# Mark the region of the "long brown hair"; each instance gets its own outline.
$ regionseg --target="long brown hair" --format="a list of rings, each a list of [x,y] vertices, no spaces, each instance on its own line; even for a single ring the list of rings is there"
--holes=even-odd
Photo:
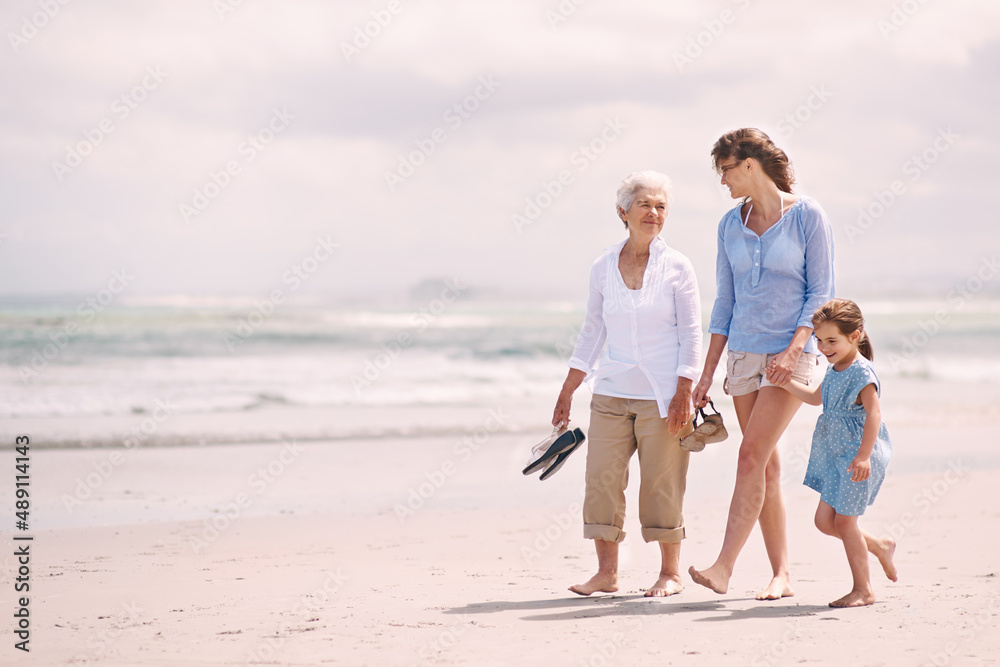
[[[717,170],[724,160],[735,158],[741,161],[750,158],[756,159],[760,164],[767,175],[781,191],[789,193],[793,192],[794,177],[790,161],[786,153],[775,145],[768,135],[756,128],[742,128],[722,135],[713,146],[711,153],[714,165]]]
[[[873,352],[870,340],[864,326],[864,319],[860,309],[855,302],[847,299],[834,298],[822,305],[812,316],[812,323],[814,329],[823,323],[828,322],[834,324],[843,335],[848,336],[860,330],[861,336],[857,344],[860,353],[869,360],[873,361]]]

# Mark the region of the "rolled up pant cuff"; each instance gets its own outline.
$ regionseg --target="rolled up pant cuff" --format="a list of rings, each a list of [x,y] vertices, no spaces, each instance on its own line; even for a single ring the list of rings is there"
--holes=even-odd
[[[626,536],[625,532],[615,526],[595,524],[584,524],[584,538],[589,539],[598,539],[618,543],[622,542]]]
[[[646,543],[655,541],[666,543],[678,543],[686,537],[685,528],[683,526],[675,528],[652,528],[642,527],[642,536]]]

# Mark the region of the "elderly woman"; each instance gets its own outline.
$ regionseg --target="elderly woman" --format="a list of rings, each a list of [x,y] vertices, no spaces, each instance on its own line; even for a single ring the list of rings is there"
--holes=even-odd
[[[755,524],[759,524],[772,569],[772,580],[756,597],[770,600],[793,595],[790,578],[779,456],[776,444],[802,402],[780,387],[791,378],[808,385],[818,359],[811,320],[814,311],[834,295],[832,229],[823,210],[812,197],[792,195],[793,176],[787,155],[758,129],[746,128],[726,133],[716,142],[711,154],[722,183],[740,203],[724,215],[718,226],[717,293],[709,328],[711,338],[703,372],[693,394],[695,405],[704,406],[722,353],[728,345],[725,391],[732,396],[743,437],[739,453],[737,476],[722,548],[716,562],[705,570],[689,569],[693,580],[719,593],[725,593],[737,558]]]
[[[680,447],[679,438],[691,432],[692,384],[697,379],[702,336],[699,295],[695,275],[688,259],[659,238],[671,202],[670,180],[663,174],[647,171],[629,174],[617,191],[617,213],[629,233],[626,239],[606,249],[592,265],[586,320],[569,364],[570,369],[554,409],[553,425],[568,421],[573,393],[589,374],[593,391],[583,513],[584,537],[595,540],[599,571],[587,582],[569,588],[580,595],[618,591],[618,545],[624,538],[625,491],[630,457],[638,450],[641,471],[639,513],[644,541],[660,543],[662,563],[658,579],[645,596],[668,596],[683,590],[679,569],[680,542],[685,536],[682,509],[689,453]]]

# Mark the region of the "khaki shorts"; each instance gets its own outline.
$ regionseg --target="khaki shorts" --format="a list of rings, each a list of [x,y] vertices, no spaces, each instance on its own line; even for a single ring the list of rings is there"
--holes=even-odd
[[[729,350],[726,368],[726,377],[723,387],[726,394],[733,396],[742,396],[759,390],[764,387],[775,386],[767,380],[765,369],[777,353],[772,354],[741,352]],[[818,355],[803,352],[800,356],[797,364],[792,374],[792,379],[809,386],[814,369],[818,363]]]

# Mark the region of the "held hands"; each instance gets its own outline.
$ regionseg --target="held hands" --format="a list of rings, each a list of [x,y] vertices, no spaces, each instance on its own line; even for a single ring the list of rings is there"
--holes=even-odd
[[[771,361],[766,368],[766,373],[767,379],[771,384],[782,387],[788,384],[797,365],[801,353],[787,349],[776,355]]]
[[[850,465],[847,471],[852,474],[851,481],[858,482],[868,479],[871,469],[870,458],[863,458],[860,456],[856,456]]]

